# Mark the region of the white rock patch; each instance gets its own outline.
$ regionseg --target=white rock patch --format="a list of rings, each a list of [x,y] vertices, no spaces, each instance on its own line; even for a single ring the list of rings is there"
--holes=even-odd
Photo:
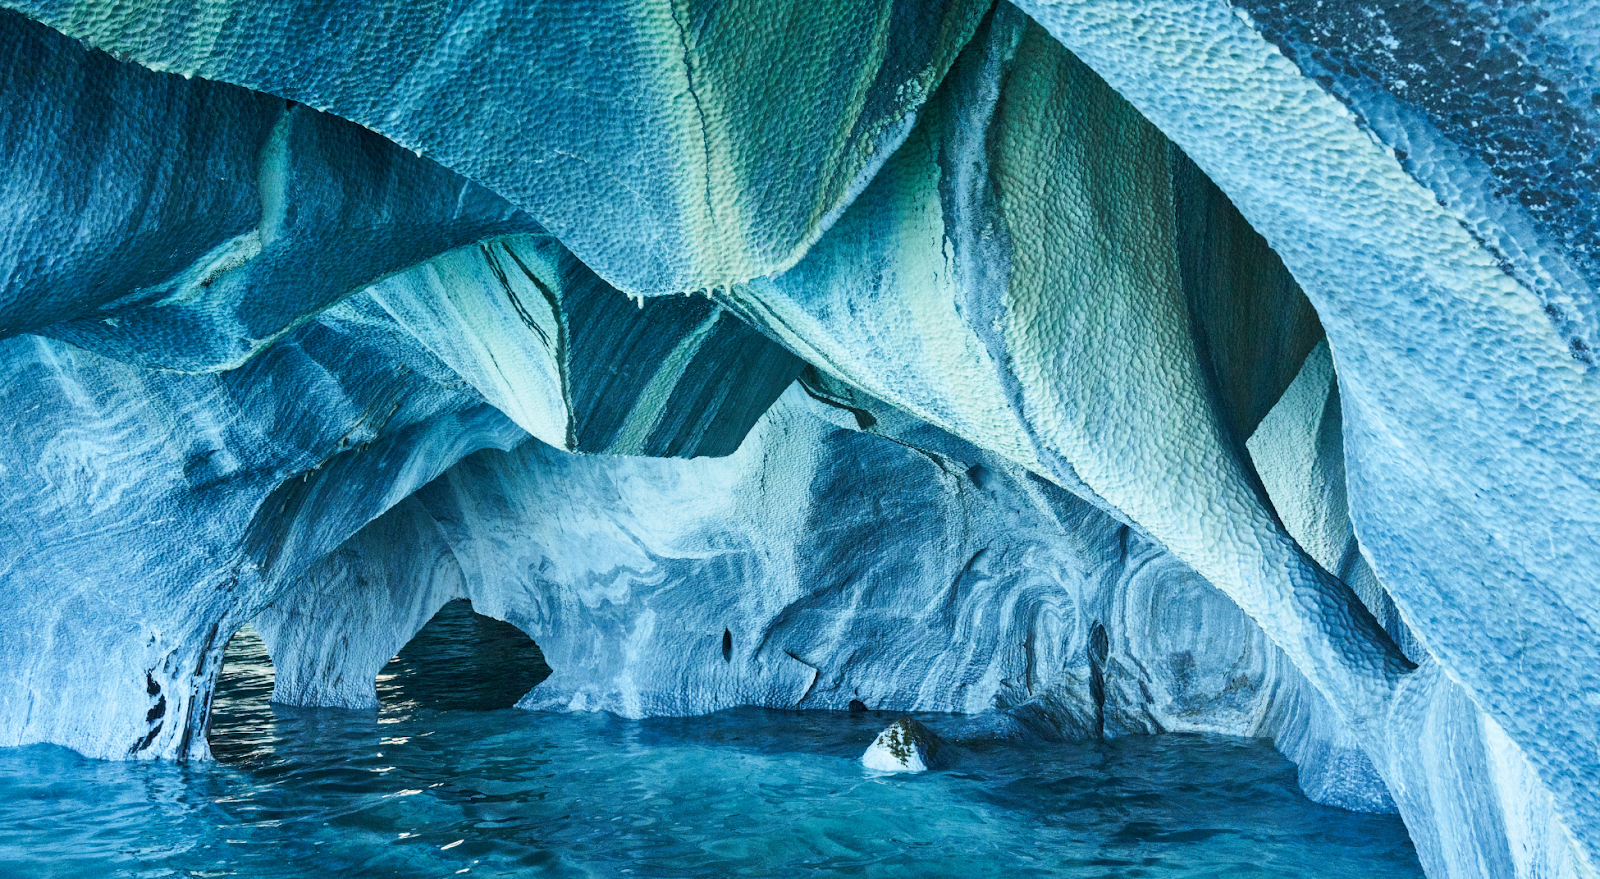
[[[898,720],[880,733],[860,759],[866,768],[883,772],[920,772],[941,767],[942,741],[922,724],[906,716]]]

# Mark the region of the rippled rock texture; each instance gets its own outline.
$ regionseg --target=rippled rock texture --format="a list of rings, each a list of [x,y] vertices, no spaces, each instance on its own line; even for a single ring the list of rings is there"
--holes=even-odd
[[[375,673],[447,600],[462,598],[534,636],[554,671],[523,707],[645,715],[702,713],[738,705],[964,712],[971,736],[1093,737],[1192,729],[1271,737],[1298,765],[1307,795],[1354,809],[1399,809],[1431,876],[1594,876],[1600,853],[1600,591],[1600,465],[1595,144],[1597,15],[1577,4],[1124,0],[552,3],[482,0],[417,4],[6,0],[0,22],[0,360],[8,419],[0,455],[0,745],[55,741],[97,756],[199,757],[222,644],[251,619],[273,649],[280,701],[370,707]]]

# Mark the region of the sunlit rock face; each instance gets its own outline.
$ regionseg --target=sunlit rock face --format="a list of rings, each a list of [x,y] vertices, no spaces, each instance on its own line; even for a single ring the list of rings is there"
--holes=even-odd
[[[1314,798],[1358,808],[1399,808],[1431,876],[1593,876],[1600,850],[1600,638],[1596,634],[1597,473],[1594,14],[1573,4],[1105,0],[612,3],[294,4],[9,0],[0,22],[0,357],[8,436],[1,454],[0,743],[59,742],[99,756],[196,756],[220,644],[255,617],[282,665],[282,700],[368,706],[375,669],[447,598],[462,597],[536,636],[555,670],[526,707],[680,715],[739,705],[973,712],[987,734],[1086,736],[1193,729],[1273,736]]]
[[[939,737],[913,718],[901,718],[880,733],[862,756],[861,761],[866,768],[880,772],[921,772],[941,766],[940,754],[943,749]]]

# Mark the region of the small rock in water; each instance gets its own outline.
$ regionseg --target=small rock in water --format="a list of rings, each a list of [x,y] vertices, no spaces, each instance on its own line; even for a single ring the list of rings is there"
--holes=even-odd
[[[886,772],[921,772],[941,765],[941,739],[913,718],[905,717],[896,721],[879,735],[861,758],[863,765],[870,769]]]

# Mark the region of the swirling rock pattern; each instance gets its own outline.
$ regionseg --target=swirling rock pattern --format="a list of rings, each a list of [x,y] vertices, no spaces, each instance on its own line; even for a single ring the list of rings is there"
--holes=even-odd
[[[738,705],[846,710],[853,700],[877,710],[954,712],[975,715],[981,734],[1071,737],[1181,731],[1276,737],[1301,761],[1304,778],[1329,777],[1325,801],[1368,809],[1391,809],[1384,787],[1317,694],[1262,631],[1211,585],[1121,523],[1011,464],[924,426],[890,440],[834,422],[840,412],[794,386],[731,457],[685,461],[575,456],[531,441],[512,452],[471,455],[371,524],[288,587],[253,622],[269,645],[276,671],[274,699],[291,704],[372,707],[378,670],[450,599],[471,598],[475,610],[514,623],[535,638],[554,673],[523,699],[524,708],[607,711],[633,717],[696,714]],[[907,439],[962,456],[918,450]]]
[[[1431,876],[1592,876],[1600,862],[1600,598],[1590,576],[1600,538],[1595,189],[1596,15],[1576,2],[1349,3],[1290,0],[859,0],[830,4],[706,0],[570,5],[490,0],[404,4],[6,0],[0,20],[0,365],[9,420],[1,454],[0,743],[59,742],[99,756],[202,756],[205,709],[221,642],[255,617],[283,667],[281,699],[370,705],[372,667],[446,599],[462,595],[538,637],[555,670],[527,706],[683,714],[742,704],[976,712],[991,734],[1115,735],[1193,728],[1274,737],[1318,800],[1401,811]]]
[[[850,0],[841,3],[601,2],[574,8],[558,3],[476,0],[431,4],[364,2],[354,6],[295,2],[81,4],[8,4],[73,36],[155,69],[230,83],[287,98],[356,122],[488,186],[527,211],[609,281],[630,292],[700,291],[789,267],[899,141],[920,105],[970,35],[987,5],[976,0],[927,5],[910,0]]]
[[[1516,743],[1555,798],[1583,869],[1593,870],[1600,804],[1591,792],[1600,761],[1593,706],[1558,695],[1548,682],[1558,677],[1583,693],[1600,667],[1593,617],[1600,605],[1580,559],[1594,543],[1593,445],[1596,388],[1580,328],[1594,282],[1572,257],[1578,250],[1539,231],[1539,188],[1571,169],[1563,155],[1547,153],[1550,119],[1593,112],[1573,101],[1571,91],[1507,104],[1511,118],[1538,138],[1491,126],[1524,146],[1506,151],[1493,170],[1472,157],[1486,142],[1427,120],[1445,102],[1468,97],[1460,79],[1431,79],[1427,64],[1404,88],[1381,72],[1354,63],[1374,39],[1407,54],[1433,47],[1446,58],[1477,53],[1456,43],[1500,45],[1497,64],[1520,55],[1521,76],[1533,76],[1538,52],[1571,43],[1586,14],[1522,15],[1484,3],[1469,17],[1454,3],[1439,13],[1464,29],[1436,31],[1422,45],[1412,24],[1371,9],[1383,21],[1358,26],[1342,5],[1289,4],[1295,18],[1313,18],[1333,55],[1305,53],[1270,4],[1259,4],[1269,25],[1225,2],[1139,4],[1043,2],[1023,6],[1186,150],[1272,244],[1316,306],[1338,366],[1351,513],[1363,550],[1400,610],[1436,657]],[[1313,61],[1351,58],[1327,89]],[[1486,94],[1517,79],[1475,79],[1472,91]],[[1550,171],[1515,181],[1535,164]],[[1560,79],[1583,74],[1549,68]],[[1586,192],[1580,173],[1571,192]]]
[[[155,73],[115,61],[13,13],[0,14],[0,37],[9,48],[0,64],[5,137],[0,144],[6,224],[0,335],[37,331],[126,362],[189,372],[210,372],[238,366],[332,303],[382,277],[460,245],[508,232],[538,229],[538,225],[498,196],[357,126],[292,103],[227,85]]]

